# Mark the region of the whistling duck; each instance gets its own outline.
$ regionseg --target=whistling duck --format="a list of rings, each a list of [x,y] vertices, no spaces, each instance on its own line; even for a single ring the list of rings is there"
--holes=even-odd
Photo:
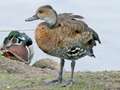
[[[74,71],[75,61],[76,60],[87,55],[91,57],[95,57],[95,56],[92,49],[96,44],[95,40],[96,42],[97,40],[100,44],[101,43],[97,34],[95,31],[88,27],[86,23],[77,19],[83,19],[83,17],[79,15],[72,15],[72,13],[68,13],[58,14],[58,16],[56,12],[50,5],[46,5],[38,8],[34,16],[24,20],[27,21],[31,21],[40,19],[46,21],[41,23],[36,27],[35,33],[35,37],[38,47],[44,52],[50,55],[58,57],[61,59],[60,66],[60,71],[57,79],[53,80],[46,80],[44,81],[48,84],[60,84],[60,86],[65,86],[70,87],[73,83],[73,75]],[[63,73],[64,59],[67,59],[72,61],[71,64],[71,75],[70,79],[66,82],[62,82],[63,78],[62,75]]]

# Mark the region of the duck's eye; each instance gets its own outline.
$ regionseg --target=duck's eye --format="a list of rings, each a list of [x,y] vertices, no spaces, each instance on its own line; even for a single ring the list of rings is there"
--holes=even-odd
[[[22,43],[22,41],[18,38],[17,38],[13,40],[13,43],[17,45],[21,45]]]
[[[44,12],[40,10],[39,13],[43,13]]]

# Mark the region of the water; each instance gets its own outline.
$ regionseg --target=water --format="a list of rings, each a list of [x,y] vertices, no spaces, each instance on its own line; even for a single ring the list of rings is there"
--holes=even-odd
[[[67,12],[81,15],[85,17],[85,19],[83,21],[87,23],[89,27],[93,28],[99,35],[101,40],[102,44],[98,44],[98,42],[96,47],[94,47],[94,51],[96,58],[92,58],[87,56],[76,61],[76,64],[75,71],[93,71],[112,70],[120,70],[120,46],[119,48],[120,42],[120,32],[119,28],[120,20],[120,1],[118,0],[99,0],[101,1],[95,0],[62,0],[58,1],[54,0],[50,1],[51,0],[32,0],[28,1],[22,0],[0,0],[0,13],[1,11],[0,18],[0,30],[16,30],[35,29],[37,25],[37,24],[41,22],[40,20],[35,21],[31,22],[25,22],[25,19],[30,17],[35,14],[36,9],[40,6],[43,5],[51,5],[57,12],[58,13],[62,13]],[[60,61],[59,58],[58,58],[51,56],[48,55],[44,53],[38,48],[34,39],[34,31],[25,31],[25,33],[31,37],[33,39],[34,45],[35,54],[32,63],[34,63],[36,59],[37,60],[44,58],[51,58],[58,62]],[[0,32],[0,42],[2,45],[2,42],[9,32]],[[66,59],[65,65],[65,69],[69,71],[71,70],[70,65],[71,61],[67,60]]]

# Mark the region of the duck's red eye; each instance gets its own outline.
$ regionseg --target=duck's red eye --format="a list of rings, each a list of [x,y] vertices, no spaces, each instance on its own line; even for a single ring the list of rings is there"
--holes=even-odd
[[[17,37],[14,37],[14,41],[16,38]]]

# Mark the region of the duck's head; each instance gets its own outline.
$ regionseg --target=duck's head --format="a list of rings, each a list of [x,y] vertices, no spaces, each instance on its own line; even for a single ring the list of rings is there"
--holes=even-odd
[[[4,45],[2,45],[0,50],[5,52],[5,55],[3,56],[10,57],[8,56],[15,57],[15,55],[16,55],[27,61],[27,60],[31,60],[33,56],[34,51],[33,48],[33,44],[32,46],[33,43],[30,37],[24,33],[21,33],[17,31],[14,31],[10,32],[8,36],[4,39],[3,44]],[[6,54],[6,52],[8,53],[10,54]]]
[[[25,33],[21,33],[17,31],[13,31],[9,33],[8,37],[6,37],[4,41],[4,45],[7,44],[6,47],[6,48],[10,48],[10,46],[15,45],[19,45],[24,44],[26,46],[32,45],[32,41]]]
[[[50,27],[56,26],[55,25],[57,21],[57,14],[55,10],[49,5],[44,5],[46,6],[42,6],[38,8],[35,14],[36,15],[34,15],[31,17],[25,20],[26,21],[31,21],[40,19],[41,20],[45,20],[46,24]]]

